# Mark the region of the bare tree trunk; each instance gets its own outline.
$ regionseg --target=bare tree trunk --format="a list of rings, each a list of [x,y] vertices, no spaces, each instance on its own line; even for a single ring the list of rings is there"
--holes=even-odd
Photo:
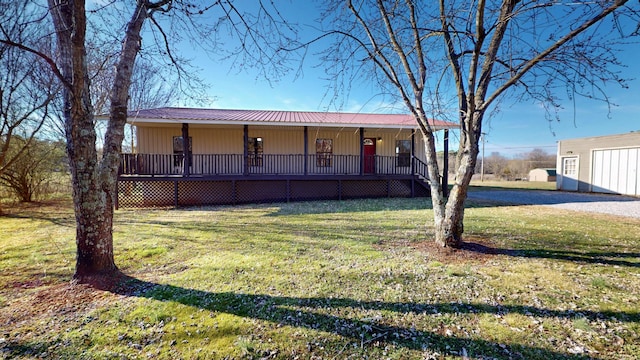
[[[446,204],[445,217],[440,221],[436,221],[436,242],[442,246],[458,248],[462,246],[464,228],[463,224],[466,198],[467,198],[468,188],[475,166],[478,150],[478,145],[472,146],[465,144],[465,149],[455,173],[455,181]]]
[[[128,25],[121,56],[116,69],[116,77],[111,92],[111,116],[105,137],[102,161],[98,161],[95,127],[90,95],[85,43],[86,18],[84,5],[82,1],[71,4],[57,0],[49,0],[49,5],[57,35],[61,55],[60,66],[65,82],[65,128],[72,180],[74,205],[77,227],[76,235],[77,255],[74,278],[81,280],[90,276],[107,274],[118,270],[114,262],[112,229],[114,210],[113,205],[117,184],[117,170],[127,113],[128,92],[135,59],[140,47],[140,31],[148,14],[145,1],[138,2],[132,18]],[[159,7],[163,2],[156,3]]]
[[[76,220],[76,238],[77,252],[76,267],[74,278],[81,279],[87,276],[112,272],[117,270],[114,262],[112,233],[113,209],[111,201],[105,192],[102,182],[102,178],[98,165],[96,145],[96,136],[93,123],[94,121],[88,91],[81,96],[68,95],[78,104],[70,106],[76,110],[66,117],[67,150],[72,178],[74,207]]]
[[[106,195],[103,188],[97,160],[97,152],[95,146],[95,133],[93,126],[93,117],[90,107],[82,106],[82,110],[74,113],[66,119],[67,147],[72,178],[74,207],[76,220],[76,238],[77,252],[76,267],[74,278],[81,279],[86,276],[111,272],[117,270],[114,262],[112,234],[113,211],[110,200]],[[83,102],[88,104],[88,92]]]
[[[443,247],[460,248],[463,243],[465,201],[467,197],[469,184],[473,175],[479,151],[479,139],[481,131],[482,115],[470,112],[471,116],[462,116],[461,122],[462,126],[460,137],[460,143],[457,157],[454,183],[447,199],[443,197],[439,181],[431,181],[432,195],[432,200],[434,212],[435,240],[437,244]],[[474,108],[465,104],[462,108]],[[427,150],[428,157],[432,157]],[[436,174],[432,175],[430,170],[431,179]],[[434,189],[440,190],[434,193]]]
[[[86,187],[77,185],[74,179],[74,201],[76,217],[76,236],[77,254],[74,278],[80,280],[89,276],[109,274],[117,270],[114,260],[112,231],[113,213],[111,203],[106,197],[104,192],[96,189],[92,186]],[[96,182],[88,179],[89,184]]]
[[[435,241],[441,246],[451,246],[453,245],[448,245],[444,238],[438,236],[442,233],[440,230],[445,222],[446,216],[446,208],[447,200],[445,199],[440,180],[439,169],[437,162],[437,154],[435,146],[434,132],[422,130],[425,146],[425,151],[428,168],[429,181],[431,193],[431,197],[433,212],[436,233],[436,237]]]
[[[80,280],[88,276],[109,273],[116,270],[113,253],[112,228],[113,213],[111,202],[105,195],[97,155],[93,110],[90,97],[85,45],[86,27],[86,18],[84,2],[70,3],[58,0],[49,0],[49,7],[56,32],[60,54],[59,67],[63,76],[65,132],[67,141],[67,150],[72,178],[74,208],[76,221],[76,238],[77,252],[74,278]]]

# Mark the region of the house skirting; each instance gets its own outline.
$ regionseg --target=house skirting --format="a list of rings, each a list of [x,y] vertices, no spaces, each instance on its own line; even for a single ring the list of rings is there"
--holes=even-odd
[[[121,177],[118,182],[116,208],[182,207],[191,206],[220,205],[322,200],[336,200],[362,198],[403,197],[428,197],[430,193],[428,185],[416,177],[378,177],[347,176],[340,178],[304,178],[300,177],[282,178],[263,178],[259,179],[241,178],[218,179],[171,177],[160,178],[156,177],[136,177],[129,178]]]

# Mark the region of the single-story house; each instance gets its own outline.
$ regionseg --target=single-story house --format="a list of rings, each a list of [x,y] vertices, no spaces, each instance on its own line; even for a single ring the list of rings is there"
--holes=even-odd
[[[297,200],[429,196],[429,189],[424,146],[415,121],[411,115],[320,112],[242,110],[232,110],[167,107],[130,112],[127,122],[136,128],[136,147],[134,153],[122,153],[118,182],[117,207],[176,206],[268,202]],[[435,120],[429,124],[434,130],[442,131],[445,150],[448,146],[448,130],[457,128],[458,124]],[[442,176],[440,180],[446,185],[447,176]]]
[[[558,142],[557,171],[557,188],[561,190],[587,192],[611,193],[640,196],[640,132],[632,132],[624,134],[563,140]]]
[[[529,171],[528,180],[531,182],[552,182],[556,181],[556,169],[542,168],[537,168]]]

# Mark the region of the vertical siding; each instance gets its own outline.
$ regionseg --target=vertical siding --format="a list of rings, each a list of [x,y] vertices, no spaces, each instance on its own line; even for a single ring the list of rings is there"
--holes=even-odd
[[[145,154],[172,154],[173,149],[172,146],[172,142],[173,136],[180,136],[182,135],[180,127],[145,127],[138,126],[137,133],[138,153]]]
[[[302,127],[281,127],[249,126],[248,131],[248,136],[252,138],[259,137],[263,138],[263,154],[264,154],[262,166],[257,166],[251,167],[250,171],[254,173],[300,174],[304,172],[303,164],[304,144],[304,131]],[[243,152],[241,140],[240,152]]]
[[[310,156],[316,154],[316,139],[332,139],[332,145],[333,155],[342,155],[332,159],[331,166],[319,166],[315,159],[311,156],[309,160],[309,171],[317,173],[357,174],[360,172],[360,165],[356,157],[360,155],[360,136],[358,130],[353,128],[344,129],[316,128],[310,127],[308,131],[309,151]],[[344,156],[352,155],[348,157]]]
[[[640,148],[638,148],[634,151],[630,151],[629,160],[629,170],[627,174],[627,194],[635,194],[636,196],[640,195]]]
[[[193,140],[193,154],[243,154],[243,129],[239,128],[235,129],[231,128],[209,128],[198,127],[190,129],[189,133]]]
[[[634,148],[613,149],[593,150],[593,163],[592,190],[598,192],[607,192],[631,195],[640,195],[637,190],[640,186],[640,177],[638,177],[638,167],[639,169],[638,159],[640,151],[640,147]]]
[[[227,154],[243,152],[243,128],[192,127],[189,130],[194,154]],[[287,128],[270,128],[253,126],[249,128],[249,137],[262,137],[264,141],[264,154],[302,154],[304,150],[303,127]],[[350,128],[344,129],[309,128],[308,132],[310,153],[315,153],[315,142],[316,138],[327,139],[333,139],[334,155],[359,155],[360,149],[359,143],[360,135],[357,129]],[[169,127],[155,127],[139,126],[137,130],[138,152],[143,153],[149,153],[172,154],[172,137],[182,135],[181,126]],[[386,156],[395,156],[395,140],[411,140],[411,130],[393,131],[385,131],[365,130],[364,138],[381,138],[376,143],[376,149],[377,155]],[[421,135],[416,133],[415,152],[419,155],[424,155],[424,147]]]
[[[376,171],[380,173],[410,173],[411,167],[398,167],[395,159],[396,153],[396,141],[401,140],[411,140],[411,130],[408,129],[404,130],[380,130],[376,131],[370,130],[365,130],[365,138],[372,138],[376,139],[376,155],[385,157],[376,163]],[[424,152],[420,141],[421,137],[416,134],[416,140],[414,143],[414,150],[418,158],[424,159],[424,156],[420,157],[419,155]]]
[[[328,128],[308,127],[309,171],[316,172],[347,174],[358,174],[360,170],[360,134],[358,128]],[[192,165],[194,173],[199,173],[216,166],[223,166],[225,172],[242,173],[242,167],[233,167],[228,160],[226,164],[218,158],[196,155],[217,154],[229,154],[242,155],[244,151],[243,146],[244,126],[195,126],[191,125],[189,129],[194,157]],[[304,171],[301,167],[304,150],[304,127],[283,127],[249,126],[249,137],[263,137],[264,155],[294,155],[296,166],[288,168],[291,158],[277,157],[272,164],[268,164],[269,169],[263,171],[274,171],[281,174],[292,173],[300,173]],[[137,132],[138,154],[173,154],[172,137],[182,135],[181,125],[174,126],[155,127],[147,126],[138,126]],[[396,140],[411,140],[411,130],[365,129],[364,138],[376,138],[376,155],[388,157],[378,164],[377,172],[397,172],[395,157]],[[348,156],[339,159],[342,163],[334,163],[330,169],[318,167],[315,161],[316,139],[333,139],[333,155]],[[424,140],[418,131],[415,136],[414,151],[417,158],[425,162]],[[260,173],[260,167],[251,170]]]
[[[249,137],[262,137],[263,139],[264,154],[304,154],[304,133],[302,127],[288,128],[279,128],[255,127],[249,126]],[[239,141],[242,149],[242,137]]]
[[[243,131],[242,127],[234,128],[212,127],[191,127],[189,132],[193,142],[194,164],[194,171],[198,173],[207,173],[242,174],[243,168],[240,156],[228,156],[233,155],[243,154]],[[209,154],[224,155],[215,157],[207,156],[198,156],[194,154]]]
[[[619,176],[625,176],[625,174],[617,174],[608,179],[602,178],[604,169],[599,168],[604,162],[613,161],[619,162],[620,158],[612,159],[597,159],[592,156],[618,156],[619,154],[614,155],[594,152],[594,150],[613,149],[618,149],[626,147],[634,147],[640,145],[640,132],[631,133],[607,136],[594,137],[564,140],[558,142],[558,169],[559,173],[557,182],[560,188],[562,180],[561,165],[560,158],[568,156],[579,156],[578,183],[578,191],[586,192],[592,191],[593,183],[597,183],[599,188],[602,185],[608,184],[612,181],[618,181]]]

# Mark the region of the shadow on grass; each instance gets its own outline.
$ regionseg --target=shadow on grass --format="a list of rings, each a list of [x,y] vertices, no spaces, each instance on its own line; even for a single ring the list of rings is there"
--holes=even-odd
[[[614,318],[622,322],[640,321],[639,313],[607,311],[603,312],[585,311],[561,311],[514,305],[496,306],[478,303],[440,303],[432,304],[371,301],[361,301],[345,298],[300,298],[225,292],[215,293],[143,281],[123,275],[116,285],[104,289],[120,295],[138,297],[179,303],[187,306],[270,322],[276,324],[311,329],[339,335],[361,346],[365,346],[374,341],[388,343],[414,350],[428,350],[448,355],[459,355],[466,352],[469,356],[492,356],[502,358],[575,359],[593,359],[594,357],[583,354],[569,354],[552,349],[516,344],[503,344],[476,338],[459,337],[454,334],[445,335],[444,330],[424,331],[409,327],[389,325],[382,319],[357,319],[337,316],[330,313],[339,313],[341,308],[350,308],[360,310],[375,310],[399,313],[434,314],[452,313],[459,314],[476,314],[481,313],[496,314],[519,313],[527,316],[551,318],[587,318],[591,320]]]
[[[569,261],[581,263],[619,266],[630,267],[640,267],[640,252],[586,252],[559,250],[539,249],[524,249],[520,250],[499,248],[493,247],[478,243],[470,242],[465,242],[463,246],[464,250],[491,255],[503,255],[515,257],[552,259]],[[623,258],[634,258],[639,261],[635,261],[623,260]]]
[[[47,205],[42,203],[42,208],[39,208],[39,203],[30,204],[30,208],[26,208],[22,210],[3,213],[0,216],[9,219],[32,220],[39,220],[49,222],[52,224],[63,227],[75,227],[76,224],[74,216],[72,212],[68,213],[53,211],[46,211],[45,206]]]
[[[475,202],[495,202],[496,206],[523,205],[555,205],[569,203],[618,202],[639,202],[639,198],[617,194],[589,193],[573,192],[551,190],[531,190],[523,189],[495,188],[478,190],[470,187],[467,200]]]

